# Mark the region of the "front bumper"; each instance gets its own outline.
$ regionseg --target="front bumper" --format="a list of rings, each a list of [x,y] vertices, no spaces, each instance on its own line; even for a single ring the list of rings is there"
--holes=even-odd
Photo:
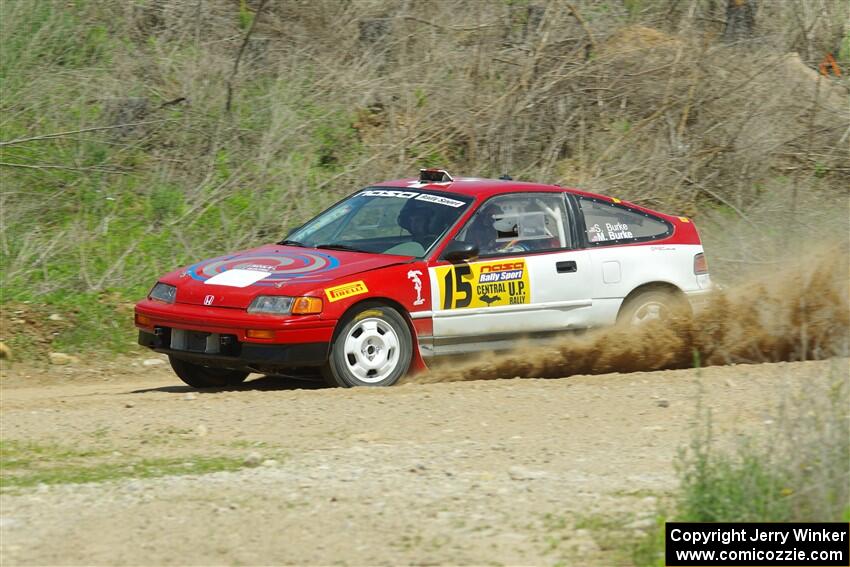
[[[147,299],[137,303],[135,307],[136,314],[145,316],[151,321],[149,325],[136,327],[151,333],[155,326],[234,335],[241,342],[264,344],[283,344],[313,342],[330,342],[337,320],[323,319],[317,315],[289,316],[285,317],[260,314],[250,314],[241,309],[210,307],[180,303],[168,304]],[[248,337],[245,332],[250,329],[274,331],[274,338],[264,339]]]
[[[154,334],[140,329],[138,341],[140,345],[181,360],[212,367],[263,373],[272,373],[278,370],[321,366],[326,362],[330,344],[326,342],[283,344],[262,344],[242,343],[232,340],[217,352],[207,352],[199,350],[172,349],[170,329],[157,327]],[[218,337],[232,337],[232,335],[218,335]]]
[[[136,304],[136,314],[145,316],[145,324],[136,323],[139,330],[139,344],[176,358],[207,366],[254,372],[273,373],[278,370],[320,366],[326,363],[336,321],[320,319],[316,316],[299,316],[286,318],[248,314],[244,310],[180,304],[169,304],[148,300]],[[270,338],[248,337],[248,330],[263,330],[273,332]]]

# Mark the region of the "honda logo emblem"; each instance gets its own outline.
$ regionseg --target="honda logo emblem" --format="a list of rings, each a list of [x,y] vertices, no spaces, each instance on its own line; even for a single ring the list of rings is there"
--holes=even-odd
[[[204,299],[204,305],[208,306],[213,304],[214,299],[214,295],[206,295]]]

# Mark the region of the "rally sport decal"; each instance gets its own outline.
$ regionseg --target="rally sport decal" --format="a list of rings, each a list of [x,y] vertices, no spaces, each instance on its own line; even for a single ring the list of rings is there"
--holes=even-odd
[[[310,252],[293,253],[244,255],[222,257],[202,262],[194,265],[187,269],[186,273],[196,280],[208,283],[218,283],[210,280],[221,277],[229,271],[237,271],[241,272],[250,271],[259,272],[252,283],[259,285],[273,285],[286,279],[314,276],[338,267],[340,263],[336,257],[327,254]]]
[[[530,290],[528,268],[524,259],[506,259],[497,261],[436,267],[436,273],[441,309],[477,308],[506,305],[529,304]]]

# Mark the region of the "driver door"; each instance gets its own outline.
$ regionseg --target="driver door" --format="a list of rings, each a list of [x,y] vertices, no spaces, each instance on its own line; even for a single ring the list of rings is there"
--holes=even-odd
[[[575,250],[576,235],[564,195],[558,192],[545,193],[515,193],[493,197],[481,205],[458,235],[456,239],[475,243],[479,249],[479,257],[471,261],[454,264],[441,260],[429,268],[433,311],[434,354],[448,354],[500,348],[511,345],[519,338],[585,327],[591,304],[592,288],[590,262],[587,250]]]

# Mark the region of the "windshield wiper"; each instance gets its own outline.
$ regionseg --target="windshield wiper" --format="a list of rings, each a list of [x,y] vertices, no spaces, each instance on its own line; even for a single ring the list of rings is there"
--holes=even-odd
[[[293,240],[289,240],[285,239],[277,243],[279,245],[285,245],[301,247],[305,247],[306,245],[300,242]]]
[[[329,249],[350,251],[359,252],[368,252],[368,251],[347,245],[338,243],[326,243],[315,246],[315,248],[320,249]]]

